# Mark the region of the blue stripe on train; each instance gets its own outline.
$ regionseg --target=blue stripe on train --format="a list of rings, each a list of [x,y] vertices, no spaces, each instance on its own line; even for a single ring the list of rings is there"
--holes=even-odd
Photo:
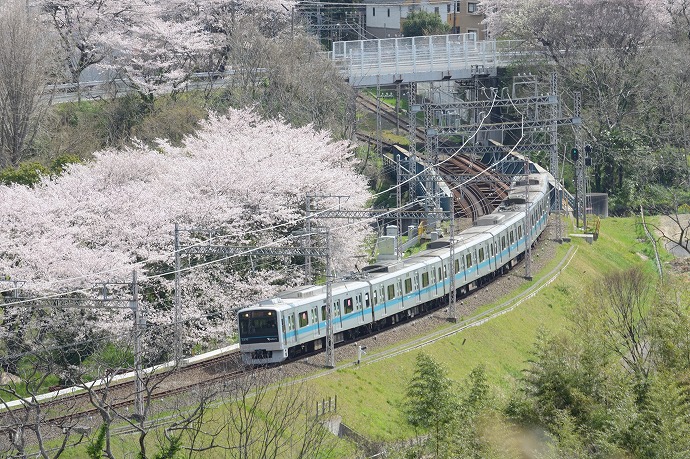
[[[430,284],[429,286],[418,291],[380,304],[374,307],[374,315],[384,309],[393,308],[397,305],[416,296],[424,295],[433,290],[439,289],[445,291],[446,284],[450,285],[450,280],[444,279],[434,284]],[[484,268],[492,262],[496,264],[504,255],[508,256],[513,250],[517,251],[521,245],[525,245],[525,238],[523,237],[495,256],[489,258],[485,261],[466,270],[461,271],[456,274],[456,281],[463,280],[466,272],[468,277],[478,269]],[[325,334],[326,324],[325,320],[286,333],[287,338],[297,338],[301,335],[313,335],[313,331],[322,328]],[[364,324],[370,323],[368,318],[372,308],[366,308],[362,311],[356,311],[345,315],[341,318],[335,315],[333,319],[334,324],[341,322],[346,322],[355,318],[359,315],[364,315]],[[531,228],[530,235],[532,236],[544,222],[548,215],[544,214],[538,221],[536,225]],[[359,326],[359,323],[353,323],[352,327]],[[474,281],[476,279],[472,278],[467,283]],[[395,312],[400,311],[391,311],[391,315]],[[352,328],[349,325],[346,329]]]

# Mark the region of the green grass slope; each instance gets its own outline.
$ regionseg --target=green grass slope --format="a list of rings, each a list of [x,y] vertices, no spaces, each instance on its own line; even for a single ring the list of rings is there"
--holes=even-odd
[[[572,306],[583,297],[588,286],[603,273],[616,269],[628,267],[636,263],[647,263],[637,254],[644,251],[644,243],[637,239],[635,220],[631,218],[610,218],[602,221],[599,239],[591,245],[577,238],[558,247],[555,259],[533,277],[535,283],[551,272],[572,246],[578,247],[574,257],[553,282],[516,308],[477,327],[473,327],[429,345],[379,362],[347,367],[313,381],[313,393],[326,397],[338,394],[339,413],[346,424],[374,441],[393,441],[413,436],[414,432],[406,423],[401,411],[406,385],[413,372],[416,356],[420,351],[429,354],[448,369],[450,379],[461,382],[477,364],[483,363],[486,367],[488,379],[500,398],[506,396],[515,378],[525,369],[538,329],[556,330],[567,325],[567,315]],[[484,308],[504,302],[504,298]],[[525,282],[524,290],[532,283]]]

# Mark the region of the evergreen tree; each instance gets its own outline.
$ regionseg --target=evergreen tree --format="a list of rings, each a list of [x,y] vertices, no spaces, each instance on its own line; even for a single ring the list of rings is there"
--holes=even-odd
[[[452,422],[458,404],[451,389],[452,382],[446,375],[445,369],[432,358],[424,353],[417,355],[415,372],[408,385],[405,411],[409,423],[416,428],[430,431],[434,437],[436,457],[438,457],[443,430]]]

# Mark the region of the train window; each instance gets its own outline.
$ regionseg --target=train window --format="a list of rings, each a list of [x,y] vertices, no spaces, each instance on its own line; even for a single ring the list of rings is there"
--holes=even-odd
[[[428,286],[429,284],[429,276],[428,272],[423,272],[422,275],[422,286],[423,288]]]
[[[367,310],[370,306],[370,302],[369,293],[365,293],[364,296],[365,304],[365,308],[367,308]],[[376,294],[375,290],[374,292],[374,296]]]
[[[288,318],[288,322],[287,326],[288,330],[294,330],[294,317],[291,315],[289,315]]]
[[[506,241],[505,236],[502,236],[502,250],[505,250],[506,246]]]
[[[344,313],[347,314],[352,313],[354,308],[353,305],[352,298],[346,298],[344,301]]]
[[[440,266],[438,269],[438,278],[439,280],[442,279],[441,270]]]
[[[443,278],[447,278],[447,268],[444,264],[443,269]]]
[[[318,322],[317,307],[313,307],[311,312],[312,322],[312,323],[316,323]]]
[[[356,310],[361,310],[362,308],[362,298],[361,294],[360,294],[355,297],[355,306]]]
[[[373,304],[374,306],[378,304],[378,295],[376,290],[374,290],[373,293]]]
[[[484,259],[484,248],[479,248],[479,258],[478,262],[482,262]]]
[[[333,315],[335,316],[339,316],[341,315],[340,300],[337,300],[334,304],[334,310]]]
[[[490,256],[493,257],[495,252],[494,251],[494,245],[493,243],[489,245],[490,249]]]
[[[405,287],[405,293],[408,294],[412,291],[412,281],[410,278],[406,278],[404,283]]]
[[[518,227],[518,239],[521,239],[522,237],[522,227],[520,227],[522,226]]]
[[[239,316],[240,338],[242,343],[263,342],[267,342],[269,337],[278,336],[278,324],[274,311],[258,310],[260,311],[250,311],[244,312]]]
[[[321,315],[322,321],[326,321],[327,320],[327,316],[326,305],[322,305],[321,310]]]
[[[309,324],[308,315],[307,311],[304,311],[299,314],[299,327],[301,328],[306,326]]]
[[[457,259],[456,258],[454,265],[455,263],[455,274],[457,274],[460,270],[460,261]]]
[[[381,302],[385,302],[384,287],[383,285],[380,285],[378,298],[379,298],[378,302],[381,303]]]
[[[510,244],[512,245],[514,241],[514,233],[512,229],[509,234],[509,236]]]
[[[468,253],[466,256],[466,265],[468,268],[472,266],[472,259],[471,254]]]
[[[392,284],[388,286],[387,289],[388,296],[387,297],[389,301],[395,297],[395,286]]]

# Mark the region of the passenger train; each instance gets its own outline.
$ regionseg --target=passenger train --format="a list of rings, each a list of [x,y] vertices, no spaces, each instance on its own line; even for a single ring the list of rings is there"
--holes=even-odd
[[[455,275],[455,286],[459,294],[464,294],[478,287],[511,267],[525,254],[528,230],[531,244],[541,234],[546,226],[550,208],[549,173],[540,173],[516,178],[512,183],[506,198],[493,213],[478,218],[471,227],[455,235],[453,264],[449,242],[440,240],[432,244],[428,249],[401,260],[364,267],[360,276],[332,283],[332,322],[335,344],[414,316],[443,304],[450,293],[451,276]],[[326,287],[310,285],[291,290],[238,311],[240,347],[244,363],[258,365],[280,362],[299,354],[325,348],[326,342]]]

